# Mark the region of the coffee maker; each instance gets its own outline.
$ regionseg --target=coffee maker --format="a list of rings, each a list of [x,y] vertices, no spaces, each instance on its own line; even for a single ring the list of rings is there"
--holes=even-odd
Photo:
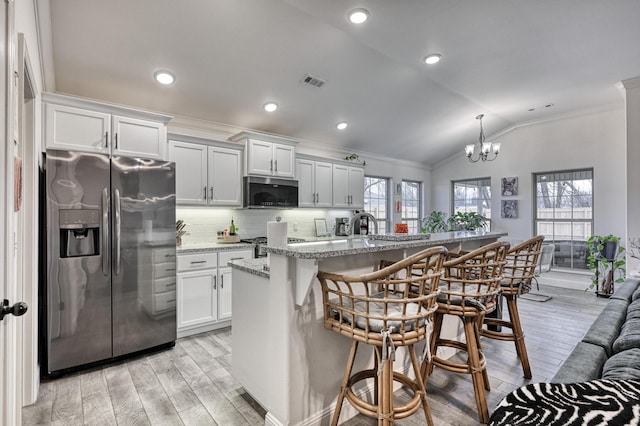
[[[338,217],[340,218],[336,218],[335,233],[336,236],[348,236],[348,227],[350,220],[350,218],[346,217]]]

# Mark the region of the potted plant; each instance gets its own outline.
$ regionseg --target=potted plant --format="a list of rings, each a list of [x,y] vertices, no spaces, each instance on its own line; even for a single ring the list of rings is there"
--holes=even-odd
[[[614,291],[614,284],[623,282],[626,275],[624,249],[620,244],[620,237],[612,235],[599,236],[595,235],[590,237],[587,241],[588,256],[587,257],[587,265],[594,273],[591,280],[591,285],[586,290],[595,288],[597,296],[604,297],[609,297]]]
[[[449,229],[453,231],[458,230],[465,230],[474,231],[479,229],[484,228],[487,219],[483,216],[475,212],[456,212],[454,215],[450,216],[447,221],[449,225]]]
[[[448,224],[446,218],[446,213],[439,211],[432,211],[429,216],[425,217],[422,221],[422,225],[421,229],[422,233],[427,233],[444,232],[448,231]]]

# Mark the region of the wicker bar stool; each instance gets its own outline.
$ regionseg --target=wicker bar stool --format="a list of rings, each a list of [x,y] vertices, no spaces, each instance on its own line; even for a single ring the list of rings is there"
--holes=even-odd
[[[516,351],[521,362],[525,378],[530,379],[532,376],[517,304],[518,297],[529,292],[536,270],[544,236],[536,236],[512,248],[508,251],[503,271],[503,279],[501,283],[501,295],[506,299],[509,316],[509,320],[484,317],[484,324],[506,327],[512,332],[506,332],[487,329],[482,329],[482,335],[488,338],[515,342]]]
[[[422,408],[428,425],[433,424],[414,344],[428,339],[433,315],[437,307],[436,301],[443,264],[447,250],[443,247],[432,247],[377,271],[359,276],[348,276],[318,271],[318,277],[322,285],[325,327],[353,340],[331,424],[337,425],[345,397],[353,407],[366,416],[377,419],[379,425],[392,425],[396,419],[406,418]],[[373,368],[351,374],[359,343],[371,344],[374,349],[374,364]],[[415,380],[403,374],[392,371],[396,347],[406,346],[416,376]],[[407,404],[396,406],[393,399],[393,385],[394,379],[413,391],[413,397]],[[352,389],[355,384],[366,379],[374,379],[373,403],[356,396]]]
[[[485,359],[480,342],[480,334],[485,314],[492,312],[495,308],[502,278],[502,271],[509,244],[504,242],[495,242],[465,254],[450,254],[444,264],[444,275],[440,281],[440,293],[437,298],[438,307],[434,317],[434,329],[430,343],[431,358],[425,359],[422,366],[423,380],[432,372],[434,366],[456,373],[471,374],[474,388],[475,399],[481,423],[488,422],[488,409],[485,390],[490,390]],[[464,327],[465,342],[440,337],[444,315],[452,315],[461,319]],[[439,347],[450,347],[467,353],[467,363],[456,362],[436,356]]]

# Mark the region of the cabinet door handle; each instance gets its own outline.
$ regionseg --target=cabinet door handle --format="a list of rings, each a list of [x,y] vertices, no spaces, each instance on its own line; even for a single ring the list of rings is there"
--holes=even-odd
[[[175,283],[170,283],[172,284],[167,284],[166,287],[173,287],[177,284]]]
[[[166,254],[165,257],[168,258],[175,257],[175,255],[170,254]]]
[[[221,278],[221,288],[224,288],[224,275],[222,275]]]
[[[115,137],[115,149],[118,149],[118,135],[116,132]]]
[[[204,186],[203,191],[204,189],[203,198],[205,201],[207,198],[207,186]]]
[[[241,260],[245,258],[243,257],[234,257],[229,259],[230,261],[235,260]]]
[[[270,160],[270,171],[273,172],[273,160]]]
[[[194,264],[202,264],[206,263],[206,260],[201,260],[203,261],[192,261],[189,263]]]
[[[217,288],[217,280],[216,276],[213,276],[213,289],[216,290]]]
[[[168,298],[167,303],[175,302],[177,300],[175,299],[169,299]]]
[[[109,134],[108,130],[105,134],[105,148],[108,148],[109,142]]]
[[[316,203],[319,203],[319,193],[316,193]]]
[[[213,200],[214,194],[214,188],[212,187],[210,187],[210,200]]]
[[[275,160],[275,170],[276,174],[278,170],[277,167],[277,160]]]
[[[166,268],[166,271],[176,271],[176,268]]]

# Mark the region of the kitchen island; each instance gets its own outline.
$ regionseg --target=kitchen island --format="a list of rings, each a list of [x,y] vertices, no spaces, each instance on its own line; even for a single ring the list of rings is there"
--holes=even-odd
[[[396,261],[432,246],[446,246],[450,251],[471,250],[492,242],[507,234],[498,232],[474,232],[463,231],[427,235],[420,237],[374,236],[309,242],[267,247],[269,259],[242,260],[231,263],[233,270],[233,338],[232,357],[233,375],[251,396],[267,410],[265,425],[316,425],[327,423],[334,408],[351,343],[349,339],[324,329],[321,287],[316,277],[318,270],[354,275],[371,272],[381,259]],[[362,348],[356,360],[354,372],[372,365],[372,352]],[[345,404],[340,418],[344,420],[356,414],[349,404]],[[452,336],[460,334],[456,322],[444,325]],[[406,364],[404,351],[398,350],[396,368]],[[363,387],[362,392],[371,391]]]

